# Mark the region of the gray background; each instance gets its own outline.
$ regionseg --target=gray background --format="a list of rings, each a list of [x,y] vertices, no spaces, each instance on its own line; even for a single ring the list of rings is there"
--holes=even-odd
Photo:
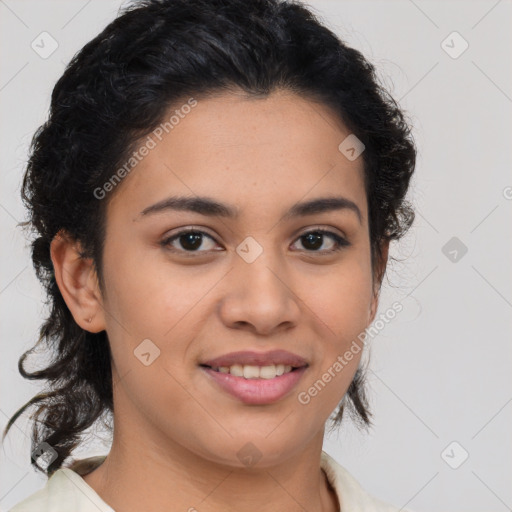
[[[359,480],[369,492],[393,504],[417,510],[503,511],[512,508],[512,461],[511,310],[512,306],[510,213],[512,208],[511,143],[512,79],[511,1],[314,1],[307,2],[347,43],[361,50],[378,68],[382,80],[409,115],[419,150],[418,166],[409,197],[417,208],[417,222],[406,239],[392,247],[392,255],[400,260],[390,265],[382,296],[380,313],[398,299],[405,309],[372,340],[369,387],[376,425],[370,435],[359,433],[351,423],[326,438],[325,448]],[[17,408],[38,392],[38,384],[25,381],[18,373],[17,362],[22,352],[35,343],[43,312],[43,296],[33,272],[26,241],[17,223],[25,218],[18,190],[32,132],[45,120],[52,88],[71,56],[114,18],[121,1],[89,0],[48,1],[0,0],[0,98],[1,124],[0,219],[2,240],[0,285],[1,325],[0,428]],[[26,420],[19,420],[0,450],[0,510],[5,511],[43,485],[46,478],[32,471],[29,464],[30,443]],[[55,53],[44,59],[30,47],[45,30],[59,43]],[[92,455],[108,453],[108,439],[102,442],[91,432],[89,445],[74,454]],[[457,30],[470,47],[455,59],[465,42],[450,34]]]

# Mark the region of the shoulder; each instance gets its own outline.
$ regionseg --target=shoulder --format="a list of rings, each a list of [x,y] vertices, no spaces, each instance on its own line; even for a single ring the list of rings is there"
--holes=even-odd
[[[332,457],[322,450],[321,461],[321,466],[338,497],[342,512],[358,512],[363,510],[366,512],[412,512],[412,511],[394,506],[379,499],[367,493],[355,478],[341,465]]]
[[[70,467],[59,469],[49,478],[44,487],[29,496],[9,510],[9,512],[68,512],[72,510],[76,512],[114,512],[85,481],[80,475],[91,471],[103,461],[104,456],[99,457],[92,457],[76,462]]]

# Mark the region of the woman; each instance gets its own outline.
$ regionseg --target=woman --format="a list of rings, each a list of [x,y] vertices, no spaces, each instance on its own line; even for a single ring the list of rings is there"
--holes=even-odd
[[[413,213],[405,198],[415,163],[415,147],[401,110],[377,82],[373,66],[321,24],[306,7],[296,2],[277,0],[148,0],[135,3],[76,55],[54,88],[49,119],[36,133],[22,191],[36,236],[31,257],[53,307],[42,327],[40,343],[47,343],[54,356],[49,366],[32,374],[19,365],[23,377],[48,380],[49,388],[16,411],[3,435],[26,408],[35,404],[32,463],[50,477],[45,487],[14,507],[12,511],[181,510],[393,511],[398,509],[369,495],[344,467],[321,450],[327,419],[339,426],[346,407],[363,428],[372,422],[365,396],[362,358],[365,332],[375,316],[391,240],[400,238],[413,221]],[[68,461],[83,431],[104,417],[113,419],[112,447],[107,456]]]

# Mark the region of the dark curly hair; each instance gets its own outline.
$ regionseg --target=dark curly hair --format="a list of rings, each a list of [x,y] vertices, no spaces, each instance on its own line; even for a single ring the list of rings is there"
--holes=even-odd
[[[56,234],[63,231],[81,244],[83,258],[92,258],[102,288],[102,258],[107,200],[99,200],[93,192],[110,179],[141,138],[152,132],[161,122],[166,112],[187,97],[204,98],[220,93],[241,91],[250,96],[264,97],[281,88],[330,107],[350,131],[364,143],[364,180],[368,204],[372,266],[379,288],[385,271],[378,272],[384,242],[400,238],[411,225],[415,215],[405,197],[415,165],[416,151],[409,126],[402,111],[377,78],[374,66],[358,51],[345,45],[332,31],[325,27],[308,7],[295,0],[144,0],[131,3],[120,15],[75,55],[53,89],[48,120],[35,132],[22,188],[22,198],[30,213],[25,225],[33,229],[32,258],[36,273],[47,293],[49,313],[41,328],[38,343],[19,358],[18,369],[23,378],[47,381],[48,388],[28,401],[9,420],[2,437],[27,408],[38,405],[33,415],[32,449],[46,441],[57,453],[56,459],[43,471],[31,457],[34,467],[51,477],[81,442],[84,431],[113,410],[111,357],[107,332],[92,333],[82,329],[73,318],[56,284],[49,247]],[[364,389],[364,373],[360,367],[336,412],[333,424],[340,424],[345,407],[362,428],[372,424]],[[42,343],[52,356],[50,365],[32,373],[24,370],[25,359]]]

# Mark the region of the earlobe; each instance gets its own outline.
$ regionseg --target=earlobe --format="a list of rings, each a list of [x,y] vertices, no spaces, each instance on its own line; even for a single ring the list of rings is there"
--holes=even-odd
[[[81,328],[90,332],[99,332],[105,329],[105,322],[101,294],[95,268],[92,259],[83,257],[80,244],[63,232],[59,232],[52,241],[50,248],[51,258],[53,263],[56,282],[65,302],[77,323]]]

